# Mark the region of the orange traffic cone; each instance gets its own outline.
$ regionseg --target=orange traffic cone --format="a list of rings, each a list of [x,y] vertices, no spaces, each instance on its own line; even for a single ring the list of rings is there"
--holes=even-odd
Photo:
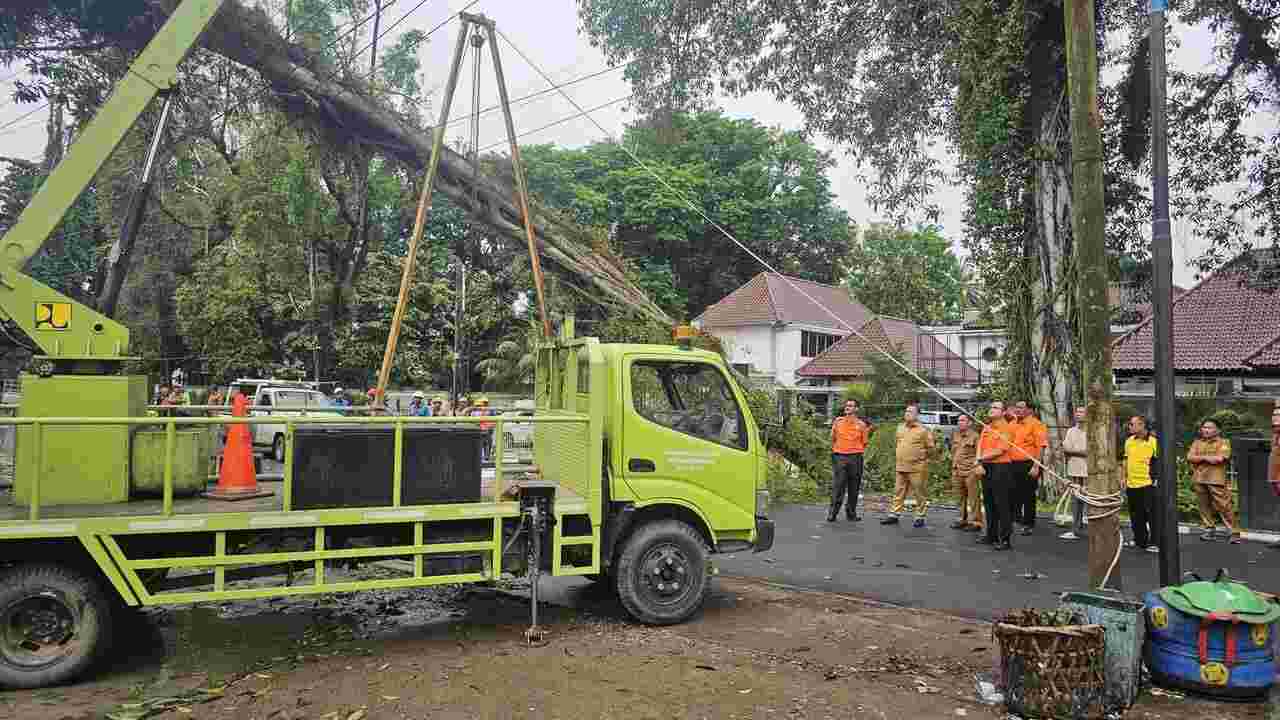
[[[242,500],[270,496],[273,492],[259,489],[254,468],[250,430],[248,425],[236,424],[229,426],[221,463],[218,482],[214,490],[204,493],[205,497],[218,500]],[[233,408],[232,415],[238,417],[247,416],[248,400],[243,394],[237,392],[232,401]]]

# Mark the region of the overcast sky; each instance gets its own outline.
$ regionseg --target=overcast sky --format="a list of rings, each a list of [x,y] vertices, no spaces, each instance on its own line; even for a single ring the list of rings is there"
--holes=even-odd
[[[579,35],[575,0],[482,0],[469,11],[484,13],[495,19],[500,29],[558,83],[581,77],[608,67],[601,53]],[[37,106],[15,104],[8,99],[14,68],[0,68],[0,155],[37,158],[43,147],[43,111],[7,127],[12,122]],[[830,175],[837,202],[861,225],[877,219],[867,202],[853,163],[842,150],[818,139],[818,145],[833,152],[839,162]],[[721,105],[730,116],[754,119],[765,125],[794,129],[803,125],[799,111],[764,94],[738,99],[724,98]],[[513,108],[517,132],[524,133],[574,115],[575,109],[558,93],[551,93]],[[427,88],[442,86],[459,27],[454,21],[435,33],[420,51]],[[627,96],[630,91],[620,68],[565,89],[579,104],[588,109]],[[587,118],[579,118],[522,137],[522,144],[550,142],[571,147],[606,138]],[[1170,68],[1198,69],[1210,64],[1212,39],[1206,32],[1183,29],[1179,34],[1183,45],[1170,56]],[[535,71],[505,45],[501,48],[510,96],[515,99],[548,87]],[[409,28],[428,30],[465,5],[468,0],[429,0],[400,24],[386,40]],[[941,223],[946,234],[958,243],[962,228],[963,188],[957,185],[939,187],[936,198],[943,211]],[[1175,282],[1185,286],[1195,281],[1186,261],[1202,248],[1185,226],[1174,223]],[[633,117],[624,102],[590,113],[615,138]],[[500,113],[491,113],[480,121],[480,146],[506,141]],[[469,62],[454,101],[452,118],[469,112],[471,99]],[[483,107],[496,103],[496,92],[486,48],[481,85]],[[417,4],[416,0],[398,0],[384,15],[384,28]],[[1256,121],[1256,130],[1274,128],[1274,114]],[[458,124],[452,139],[466,139],[467,124]],[[435,120],[438,104],[430,117]]]

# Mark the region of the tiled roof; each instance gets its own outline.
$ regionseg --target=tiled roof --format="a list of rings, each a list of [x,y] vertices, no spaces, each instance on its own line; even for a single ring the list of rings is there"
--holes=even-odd
[[[1280,333],[1278,335],[1262,345],[1255,351],[1245,358],[1245,364],[1256,369],[1273,369],[1280,370]]]
[[[782,323],[797,323],[828,329],[843,334],[866,323],[872,313],[851,297],[844,288],[773,273],[760,273],[738,289],[704,311],[697,319],[703,329]],[[836,314],[843,323],[832,317],[822,306]]]
[[[931,335],[923,332],[912,321],[880,315],[867,323],[859,331],[862,336],[850,334],[797,370],[796,374],[803,377],[865,377],[874,373],[873,357],[880,355],[880,349],[901,352],[908,363],[916,372],[932,377],[944,384],[967,384],[979,382],[979,371]]]
[[[1280,301],[1280,293],[1259,287],[1248,281],[1250,273],[1242,255],[1175,299],[1172,305],[1173,319],[1174,369],[1179,372],[1214,371],[1248,371],[1255,368],[1280,366]],[[1153,370],[1152,318],[1148,317],[1130,332],[1116,340],[1113,346],[1113,367],[1121,371]],[[1276,250],[1251,250],[1257,262],[1277,262]]]

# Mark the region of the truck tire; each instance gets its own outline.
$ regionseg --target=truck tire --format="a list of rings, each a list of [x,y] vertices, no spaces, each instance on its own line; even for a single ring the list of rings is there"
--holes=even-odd
[[[687,524],[676,520],[663,520],[641,525],[630,535],[618,556],[618,561],[612,573],[620,601],[631,616],[641,622],[654,625],[669,625],[685,621],[701,608],[709,589],[708,560],[707,547],[698,532]]]
[[[111,630],[112,605],[97,580],[77,570],[57,564],[33,563],[13,567],[0,574],[0,686],[12,688],[37,688],[71,681],[87,669],[108,649]]]
[[[285,463],[284,435],[278,433],[273,440],[272,449],[272,458],[278,463]]]

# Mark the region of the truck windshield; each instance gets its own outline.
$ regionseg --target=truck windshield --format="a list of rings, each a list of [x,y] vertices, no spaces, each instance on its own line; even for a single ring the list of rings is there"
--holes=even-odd
[[[715,366],[703,363],[643,361],[633,364],[631,374],[633,403],[637,412],[645,418],[678,431],[724,445],[746,449],[747,441],[742,414],[728,381]]]

